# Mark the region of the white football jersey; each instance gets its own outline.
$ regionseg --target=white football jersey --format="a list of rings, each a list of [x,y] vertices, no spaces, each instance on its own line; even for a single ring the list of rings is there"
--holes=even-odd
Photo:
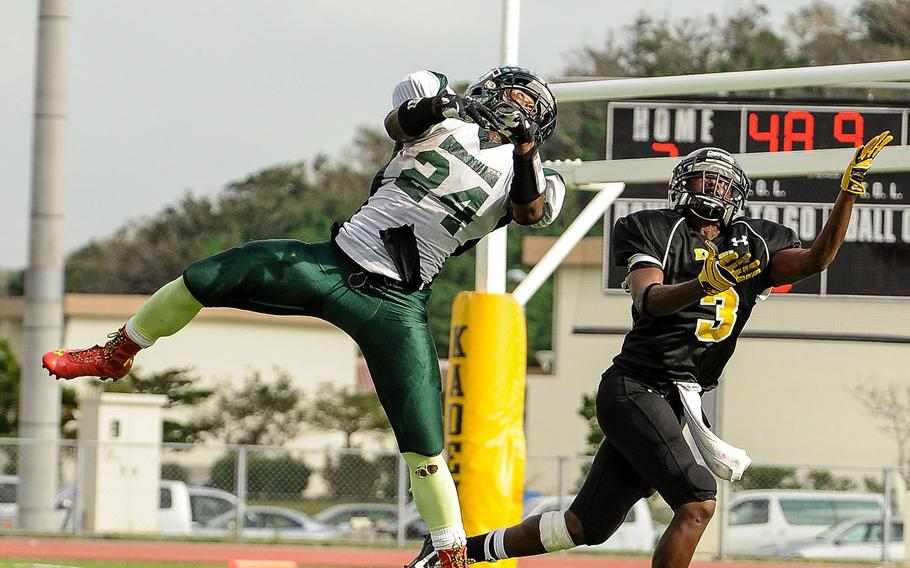
[[[426,283],[431,282],[452,252],[469,241],[481,238],[494,229],[502,218],[508,214],[510,185],[513,173],[513,145],[487,142],[486,133],[476,125],[455,119],[445,119],[414,140],[403,144],[380,174],[379,187],[361,208],[340,229],[335,241],[351,258],[366,270],[401,280],[380,236],[380,231],[405,225],[413,225],[419,253],[421,278]],[[426,70],[406,76],[396,88],[392,98],[395,107],[412,98],[434,96],[443,90],[449,90],[444,76]],[[556,217],[563,203],[566,186],[556,173],[547,171],[546,177],[544,218],[536,226],[546,226]]]

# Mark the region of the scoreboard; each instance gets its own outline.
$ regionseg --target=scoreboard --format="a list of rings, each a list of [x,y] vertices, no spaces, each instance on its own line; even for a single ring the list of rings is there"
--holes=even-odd
[[[836,105],[770,104],[733,104],[645,101],[609,103],[606,158],[615,159],[683,156],[699,147],[716,146],[734,153],[779,152],[856,147],[883,130],[890,130],[895,139],[891,145],[907,144],[909,107],[865,107]],[[834,263],[824,273],[806,279],[786,291],[796,294],[878,296],[910,296],[910,172],[876,174],[874,165],[867,177],[867,194],[857,200],[844,243]],[[811,245],[818,234],[839,191],[840,172],[824,172],[811,176],[754,179],[744,212],[749,217],[769,219],[786,225],[796,232],[805,248]],[[666,207],[667,184],[629,184],[605,216],[605,289],[619,289],[626,270],[612,266],[610,236],[615,219],[639,209]]]
[[[635,158],[684,155],[702,146],[716,146],[734,153],[775,152],[852,147],[861,146],[862,140],[889,129],[895,137],[893,144],[906,144],[908,108],[890,107],[849,107],[746,104],[658,103],[614,102],[608,108],[607,159]]]

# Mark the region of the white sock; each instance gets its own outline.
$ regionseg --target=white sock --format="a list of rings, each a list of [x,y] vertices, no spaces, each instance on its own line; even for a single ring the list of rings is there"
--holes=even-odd
[[[465,530],[462,523],[454,526],[448,527],[430,532],[431,539],[435,550],[444,550],[453,548],[457,546],[465,546],[467,541]]]
[[[126,335],[133,341],[142,348],[147,348],[154,344],[155,340],[149,338],[145,336],[136,329],[133,323],[133,316],[126,322],[125,329]]]
[[[504,548],[504,537],[506,529],[500,528],[492,531],[488,533],[485,539],[483,547],[485,561],[491,563],[500,560],[508,558]]]

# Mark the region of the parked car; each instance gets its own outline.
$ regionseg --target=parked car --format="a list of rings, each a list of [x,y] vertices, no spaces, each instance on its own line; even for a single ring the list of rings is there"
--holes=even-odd
[[[867,493],[801,490],[776,490],[750,490],[736,493],[728,505],[725,530],[726,550],[729,554],[751,555],[761,554],[770,547],[779,546],[789,541],[813,538],[832,525],[842,521],[861,517],[880,516],[883,508],[883,498],[881,494]]]
[[[330,540],[339,538],[344,535],[343,531],[335,526],[323,524],[300,512],[289,508],[268,506],[247,506],[243,512],[243,525],[241,536],[247,539],[293,540]],[[193,534],[206,536],[225,537],[233,535],[237,529],[237,511],[231,510],[213,519],[205,525],[198,528]]]
[[[17,506],[17,492],[19,481],[18,477],[13,475],[0,475],[0,519],[4,519],[16,516]]]
[[[641,498],[633,507],[627,515],[624,521],[613,535],[603,543],[598,545],[577,547],[579,550],[648,552],[654,549],[657,536],[664,528],[660,526],[655,526],[647,500]],[[534,497],[526,505],[523,518],[563,509],[559,496]],[[575,496],[568,496],[564,504],[566,508]]]
[[[882,521],[881,517],[865,517],[843,521],[830,527],[814,538],[789,542],[777,547],[771,547],[765,551],[768,555],[798,558],[877,561],[882,559],[883,542]],[[905,556],[904,533],[904,519],[892,519],[889,537],[889,560],[902,561]]]
[[[188,485],[181,481],[171,480],[160,480],[159,485],[159,509],[158,520],[159,532],[167,534],[189,534],[197,527],[225,512],[236,508],[237,498],[228,492],[213,488]],[[61,530],[72,531],[74,522],[73,507],[76,503],[75,486],[71,483],[62,487],[55,497],[55,523]],[[0,508],[0,525],[4,528],[16,528],[18,507],[14,501],[9,507]],[[11,487],[18,488],[18,477],[6,476]],[[15,499],[15,489],[6,489],[12,492]]]
[[[16,528],[18,521],[18,496],[19,478],[15,475],[0,475],[0,529]],[[68,501],[65,487],[55,495],[54,504],[54,525],[62,527],[67,516]]]
[[[324,524],[337,527],[346,534],[359,529],[375,533],[387,533],[396,527],[398,516],[398,506],[394,504],[382,503],[349,503],[336,505],[323,510],[313,517],[317,521]]]

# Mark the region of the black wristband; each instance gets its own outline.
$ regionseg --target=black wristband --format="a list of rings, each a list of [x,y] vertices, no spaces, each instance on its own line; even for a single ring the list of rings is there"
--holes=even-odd
[[[650,290],[654,287],[661,284],[657,282],[653,282],[647,286],[643,292],[642,297],[641,303],[642,311],[642,315],[651,318],[655,317],[650,311],[647,306],[648,302],[648,295]]]
[[[535,162],[539,160],[538,155],[538,150],[535,148],[530,151],[522,155],[513,155],[513,176],[510,187],[509,196],[511,201],[518,204],[528,204],[540,197]]]
[[[409,136],[414,137],[418,136],[434,125],[442,121],[442,117],[435,116],[432,110],[433,98],[421,98],[416,103],[412,100],[406,101],[399,106],[397,110],[397,115],[399,123],[403,132]]]

